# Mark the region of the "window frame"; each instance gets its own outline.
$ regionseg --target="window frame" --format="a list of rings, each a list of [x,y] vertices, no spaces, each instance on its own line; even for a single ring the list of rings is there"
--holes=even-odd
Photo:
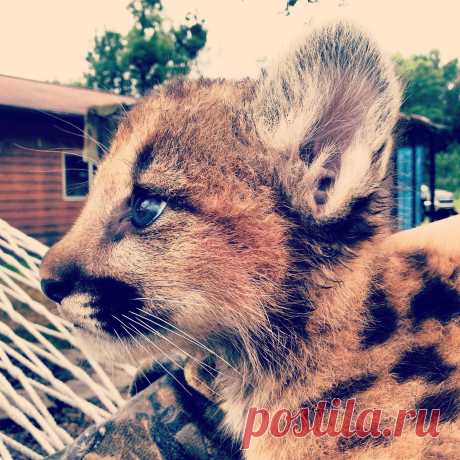
[[[62,197],[64,201],[82,201],[86,199],[90,190],[91,190],[94,175],[96,164],[92,161],[86,161],[84,157],[82,151],[67,151],[62,153],[61,159],[62,185]],[[76,155],[81,156],[82,160],[87,164],[88,172],[88,192],[84,195],[67,195],[67,187],[66,160],[66,156],[74,156]]]

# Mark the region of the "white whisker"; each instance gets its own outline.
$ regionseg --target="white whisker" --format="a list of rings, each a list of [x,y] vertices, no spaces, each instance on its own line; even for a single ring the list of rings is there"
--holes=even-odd
[[[181,348],[176,344],[168,339],[158,331],[155,330],[140,320],[140,321],[130,318],[123,314],[124,317],[129,320],[131,325],[133,320],[137,324],[145,328],[150,332],[154,333],[158,337],[166,341],[176,348],[184,354],[189,358],[201,366],[205,368],[205,365],[214,371],[216,370],[212,368],[196,358]],[[202,382],[208,389],[219,397],[222,396],[218,392],[204,382]],[[144,338],[153,344],[145,334],[142,334]],[[210,370],[206,369],[208,373],[212,376],[214,374]],[[182,367],[178,363],[174,363],[180,367]]]
[[[150,340],[143,334],[134,326],[131,323],[130,326],[124,324],[119,318],[115,317],[115,319],[119,321],[121,325],[126,332],[131,338],[133,340],[141,347],[146,351],[149,352],[148,348],[144,346],[128,331],[127,327],[134,330],[144,338],[156,349],[164,356],[168,359],[170,359],[163,351],[159,346],[155,344]],[[178,380],[176,376],[169,371],[161,362],[157,360],[157,362],[164,371],[174,380],[191,396],[192,396],[190,392],[183,384],[183,383]]]
[[[151,319],[149,321],[158,326],[164,327],[174,333],[196,345],[215,356],[240,375],[240,372],[226,360],[208,347],[191,336],[184,331],[180,329],[176,326],[150,312],[144,312],[141,308],[137,308],[140,312],[152,317],[159,321],[165,323],[167,327],[161,324],[157,323]],[[170,328],[175,330],[168,329]]]

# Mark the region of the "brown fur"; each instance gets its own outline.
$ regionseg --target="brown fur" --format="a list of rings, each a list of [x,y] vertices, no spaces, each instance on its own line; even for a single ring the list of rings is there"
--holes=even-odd
[[[459,258],[446,260],[428,252],[425,257],[395,251],[389,259],[384,253],[391,227],[388,212],[387,164],[392,147],[391,135],[399,106],[399,87],[390,67],[370,39],[353,28],[339,23],[315,32],[257,82],[176,81],[156,90],[126,116],[96,177],[88,202],[72,230],[48,253],[42,268],[42,278],[63,281],[73,286],[60,304],[64,314],[83,327],[82,338],[93,338],[91,346],[119,359],[119,351],[135,361],[142,356],[163,359],[180,352],[200,362],[203,351],[213,357],[217,371],[208,389],[225,413],[224,427],[237,440],[241,436],[247,411],[250,406],[296,410],[330,394],[338,384],[364,376],[368,384],[355,395],[360,407],[382,407],[390,420],[397,410],[415,406],[423,395],[445,388],[456,388],[457,367],[444,382],[434,385],[418,377],[399,383],[391,372],[403,352],[416,344],[433,345],[450,366],[458,366],[458,326],[453,315],[445,324],[429,317],[414,329],[409,308],[412,299],[435,274],[452,288],[460,289],[458,277],[450,279]],[[364,458],[422,458],[428,452],[438,452],[442,442],[450,446],[458,435],[450,421],[444,424],[443,441],[415,438],[409,429],[404,438],[380,444],[345,445],[335,438],[275,439],[268,435],[254,440],[246,455],[247,459]],[[129,198],[139,185],[161,195],[171,204],[153,225],[139,232],[131,226]],[[110,334],[94,319],[100,287],[110,285],[122,292],[137,292],[139,310],[107,305],[118,329]],[[372,311],[373,291],[382,293],[397,323],[386,339],[374,336]],[[455,458],[449,448],[445,447],[444,458]]]

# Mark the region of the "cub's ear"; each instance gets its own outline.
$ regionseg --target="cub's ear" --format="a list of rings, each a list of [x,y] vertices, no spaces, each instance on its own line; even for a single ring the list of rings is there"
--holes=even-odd
[[[387,172],[388,161],[392,148],[392,131],[397,118],[400,105],[400,86],[389,63],[368,36],[350,24],[334,23],[313,31],[292,49],[286,56],[264,72],[256,85],[249,109],[259,137],[268,148],[276,153],[270,156],[275,176],[292,207],[303,214],[307,213],[317,221],[334,219],[344,215],[358,198],[371,196],[381,184]]]

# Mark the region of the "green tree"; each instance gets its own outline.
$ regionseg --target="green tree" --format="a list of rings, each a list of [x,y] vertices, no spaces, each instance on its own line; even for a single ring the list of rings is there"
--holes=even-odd
[[[427,54],[421,55],[414,55],[407,59],[399,55],[393,56],[397,71],[405,84],[405,98],[403,102],[402,110],[408,113],[415,113],[429,117],[432,121],[444,124],[453,128],[457,123],[459,112],[459,74],[458,61],[455,59],[443,65],[441,59],[439,51],[433,50]]]
[[[123,95],[142,95],[155,86],[176,75],[184,75],[190,72],[192,62],[206,43],[207,33],[202,21],[198,20],[195,16],[188,16],[183,24],[178,27],[167,26],[163,17],[161,0],[136,0],[129,3],[128,8],[134,18],[134,24],[128,33],[124,36],[118,32],[107,31],[101,36],[96,36],[93,50],[88,53],[87,60],[90,66],[90,70],[85,76],[87,87],[108,90],[112,90]]]
[[[457,58],[443,65],[439,51],[435,50],[423,55],[414,55],[408,58],[404,58],[400,55],[393,56],[397,71],[405,84],[405,89],[402,110],[409,114],[417,114],[427,116],[433,121],[446,126],[450,130],[453,139],[457,140],[449,145],[445,152],[436,155],[437,179],[437,186],[456,192],[457,196],[460,196],[460,139],[460,70]]]
[[[86,59],[90,65],[90,71],[85,76],[87,86],[91,88],[107,90],[113,90],[122,94],[128,94],[130,85],[125,85],[124,70],[122,67],[121,59],[124,48],[122,35],[117,32],[107,31],[101,36],[95,36],[94,50],[88,53]]]
[[[290,9],[288,8],[295,6],[298,2],[298,0],[286,0],[286,9]],[[316,3],[320,0],[305,0],[306,3]]]
[[[456,196],[460,198],[460,144],[454,143],[448,146],[446,152],[436,155],[437,186],[441,188],[455,192]],[[460,208],[456,210],[460,212]]]

